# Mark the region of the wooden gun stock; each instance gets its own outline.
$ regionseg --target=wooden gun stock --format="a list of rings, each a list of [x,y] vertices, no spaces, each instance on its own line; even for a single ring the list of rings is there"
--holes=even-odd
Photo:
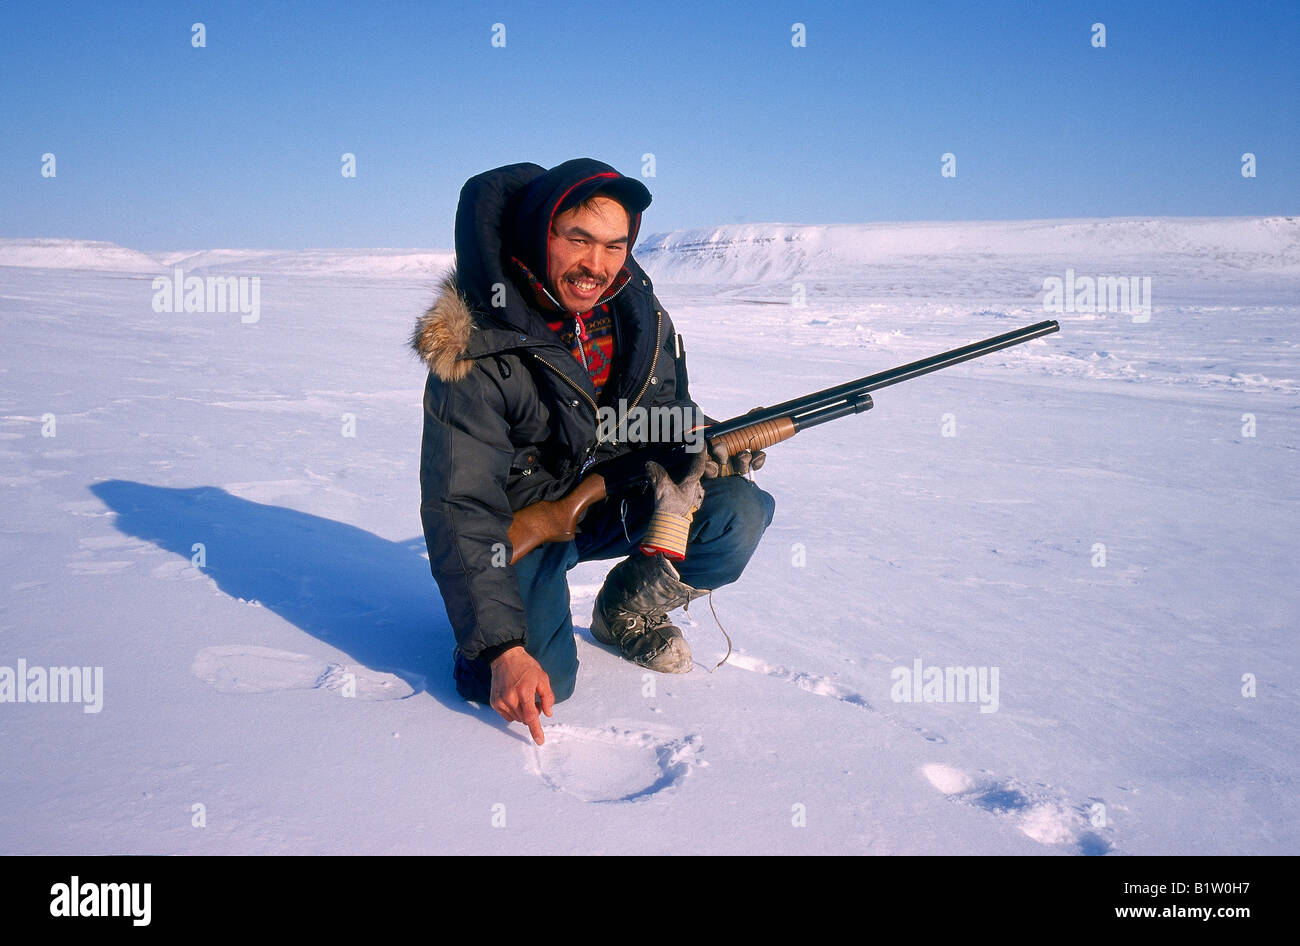
[[[511,566],[543,543],[557,541],[571,541],[576,535],[577,524],[588,507],[606,497],[604,478],[595,472],[582,479],[574,489],[560,500],[535,502],[515,513],[508,531],[508,540],[513,548]]]

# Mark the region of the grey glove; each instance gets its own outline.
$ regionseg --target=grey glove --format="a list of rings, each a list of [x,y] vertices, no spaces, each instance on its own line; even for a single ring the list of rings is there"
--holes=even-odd
[[[660,553],[673,560],[684,560],[690,525],[694,514],[704,500],[704,488],[701,481],[709,461],[702,451],[695,455],[689,470],[680,483],[675,482],[663,467],[652,461],[646,462],[646,471],[651,480],[655,495],[656,507],[646,534],[639,544],[640,551],[648,555]]]
[[[764,450],[753,451],[745,450],[729,457],[723,444],[716,444],[711,451],[711,457],[706,464],[704,478],[734,475],[744,475],[762,468],[766,455]]]
[[[766,453],[762,450],[753,451],[747,450],[741,451],[730,457],[724,445],[719,443],[711,446],[703,478],[736,475],[745,475],[760,469],[765,461]],[[749,410],[747,414],[763,410],[761,406]]]

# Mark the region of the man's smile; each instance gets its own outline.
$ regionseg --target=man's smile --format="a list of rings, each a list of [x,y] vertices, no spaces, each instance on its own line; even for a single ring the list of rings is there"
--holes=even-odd
[[[565,281],[574,294],[584,299],[595,297],[606,283],[605,279],[591,276],[587,274],[571,274],[565,277]]]

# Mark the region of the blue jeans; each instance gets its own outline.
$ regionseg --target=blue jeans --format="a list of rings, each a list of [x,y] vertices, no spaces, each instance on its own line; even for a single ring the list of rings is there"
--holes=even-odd
[[[544,544],[514,565],[526,612],[527,632],[526,651],[536,659],[548,675],[557,703],[572,695],[576,681],[578,661],[566,572],[578,562],[626,557],[639,552],[635,545],[645,534],[654,508],[653,495],[648,491],[623,500],[609,499],[593,505],[583,518],[574,542]],[[705,497],[691,524],[685,561],[674,563],[682,582],[694,588],[712,590],[738,580],[774,515],[775,499],[743,476],[704,479]],[[454,673],[458,692],[464,699],[488,703],[492,671],[486,661],[465,659],[457,652]]]

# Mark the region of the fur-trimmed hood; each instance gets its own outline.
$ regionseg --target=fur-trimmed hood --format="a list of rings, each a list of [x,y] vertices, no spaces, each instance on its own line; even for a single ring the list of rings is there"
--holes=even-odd
[[[444,382],[459,382],[468,376],[479,358],[510,352],[519,353],[523,350],[553,348],[566,354],[558,339],[547,329],[550,338],[539,338],[523,333],[516,327],[498,322],[493,315],[476,315],[477,310],[461,287],[453,270],[442,279],[436,300],[417,320],[410,339],[410,347],[432,373]],[[574,359],[571,369],[576,373],[581,371]],[[587,378],[583,371],[578,377]]]
[[[448,274],[441,282],[438,298],[418,319],[410,341],[411,348],[434,374],[446,382],[460,381],[470,373],[474,364],[473,358],[466,357],[474,325],[469,305],[459,290],[454,274]]]

